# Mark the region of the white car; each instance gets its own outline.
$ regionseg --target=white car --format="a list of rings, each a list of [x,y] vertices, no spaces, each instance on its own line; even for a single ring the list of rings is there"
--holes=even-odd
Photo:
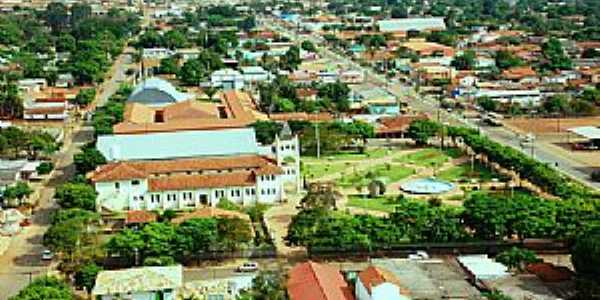
[[[52,260],[54,256],[54,254],[49,250],[44,250],[42,253],[41,259],[47,261]]]
[[[258,263],[254,262],[246,262],[237,268],[237,271],[240,272],[254,272],[258,271],[259,267]]]

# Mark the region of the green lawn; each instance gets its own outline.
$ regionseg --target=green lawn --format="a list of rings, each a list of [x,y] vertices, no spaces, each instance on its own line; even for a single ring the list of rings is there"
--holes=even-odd
[[[471,163],[465,163],[460,165],[452,167],[438,173],[436,177],[449,181],[466,181],[472,178],[475,178],[483,182],[490,181],[494,177],[498,178],[498,175],[493,172],[479,163],[475,163],[473,172],[471,172]]]
[[[434,148],[427,148],[414,153],[409,154],[398,158],[394,159],[395,162],[406,163],[410,163],[421,166],[427,166],[440,165],[446,162],[451,158],[459,158],[462,154],[459,149],[452,148],[443,150],[438,149]]]
[[[356,186],[359,184],[368,184],[370,178],[384,177],[388,179],[388,183],[396,182],[409,176],[414,174],[414,169],[405,167],[395,164],[380,164],[373,167],[341,178],[338,183],[340,186],[347,187]]]
[[[322,156],[320,160],[317,160],[316,157],[302,157],[303,161],[310,163],[320,163],[318,162],[326,163],[332,161],[350,161],[366,159],[375,159],[384,157],[388,154],[388,150],[381,148],[376,148],[372,149],[368,149],[363,153],[356,152],[354,151],[350,152],[346,151],[331,155]]]
[[[302,174],[306,176],[309,179],[317,179],[330,174],[338,173],[346,169],[351,168],[351,164],[343,162],[307,162],[305,161],[303,165]]]
[[[386,197],[368,198],[367,196],[357,195],[352,195],[348,197],[348,201],[347,206],[352,207],[356,207],[365,209],[370,210],[386,212],[390,213],[395,211],[394,210],[397,205],[394,201],[394,199],[390,197]]]

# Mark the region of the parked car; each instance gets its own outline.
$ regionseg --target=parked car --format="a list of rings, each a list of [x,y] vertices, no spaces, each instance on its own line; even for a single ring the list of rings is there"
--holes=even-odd
[[[47,249],[42,252],[42,257],[41,255],[42,260],[48,261],[53,259],[54,255],[53,252]]]
[[[257,262],[246,262],[237,268],[237,271],[240,272],[254,272],[258,271],[259,267],[259,266]]]

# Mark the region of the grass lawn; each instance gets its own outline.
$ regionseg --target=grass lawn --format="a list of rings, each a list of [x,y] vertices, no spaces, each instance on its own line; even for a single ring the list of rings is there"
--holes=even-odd
[[[314,157],[303,157],[302,160],[308,163],[326,163],[332,161],[343,161],[347,160],[350,161],[366,159],[375,159],[384,157],[387,153],[388,150],[381,148],[375,148],[373,149],[367,149],[364,153],[360,153],[355,151],[349,152],[341,152],[336,154],[323,156],[318,160]]]
[[[394,164],[380,164],[371,168],[356,173],[349,176],[345,176],[340,179],[338,183],[341,186],[346,187],[355,186],[360,183],[364,184],[368,184],[369,178],[384,177],[388,179],[388,183],[396,182],[413,174],[414,174],[414,169],[401,166]]]
[[[367,196],[357,195],[352,195],[348,197],[348,201],[347,206],[361,208],[369,210],[380,211],[389,213],[394,212],[394,210],[397,205],[394,201],[394,199],[389,197],[385,197],[369,198]]]
[[[414,153],[413,153],[394,159],[395,162],[406,163],[410,163],[415,164],[421,166],[425,166],[440,165],[446,162],[451,158],[457,158],[463,155],[462,154],[459,149],[452,148],[443,150],[438,149],[434,148],[427,148]]]
[[[304,162],[302,172],[303,176],[304,175],[309,179],[317,179],[330,174],[338,173],[346,169],[351,168],[351,164],[348,164],[344,162],[334,162],[336,163],[321,161],[323,162],[319,162],[315,160],[314,162]]]
[[[438,173],[436,177],[449,181],[464,181],[468,180],[472,178],[476,178],[483,182],[490,181],[494,177],[498,178],[498,175],[482,165],[478,163],[474,163],[474,170],[475,171],[471,172],[471,163],[465,163],[460,165],[452,167]]]

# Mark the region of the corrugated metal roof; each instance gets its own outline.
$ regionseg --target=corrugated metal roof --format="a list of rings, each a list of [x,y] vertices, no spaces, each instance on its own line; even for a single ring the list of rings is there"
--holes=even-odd
[[[494,261],[485,255],[468,255],[457,257],[458,262],[470,273],[477,279],[484,279],[482,280],[499,278],[509,276],[508,268],[502,264]]]
[[[593,126],[582,126],[580,127],[570,128],[567,130],[576,134],[584,137],[590,139],[600,139],[600,128]]]
[[[92,291],[92,295],[110,295],[123,294],[147,291],[160,291],[168,289],[178,289],[182,284],[182,265],[161,267],[147,267],[135,268],[113,271],[101,271],[96,278],[96,283]]]
[[[224,156],[244,154],[258,154],[258,149],[254,130],[250,128],[229,129],[202,131],[184,131],[140,134],[142,135],[131,134],[98,136],[97,148],[105,157],[109,161],[155,159],[163,159],[208,156]]]
[[[407,18],[403,19],[394,19],[382,20],[378,21],[378,25],[381,32],[397,32],[401,31],[405,32],[410,31],[442,30],[446,28],[445,23],[443,18]]]

